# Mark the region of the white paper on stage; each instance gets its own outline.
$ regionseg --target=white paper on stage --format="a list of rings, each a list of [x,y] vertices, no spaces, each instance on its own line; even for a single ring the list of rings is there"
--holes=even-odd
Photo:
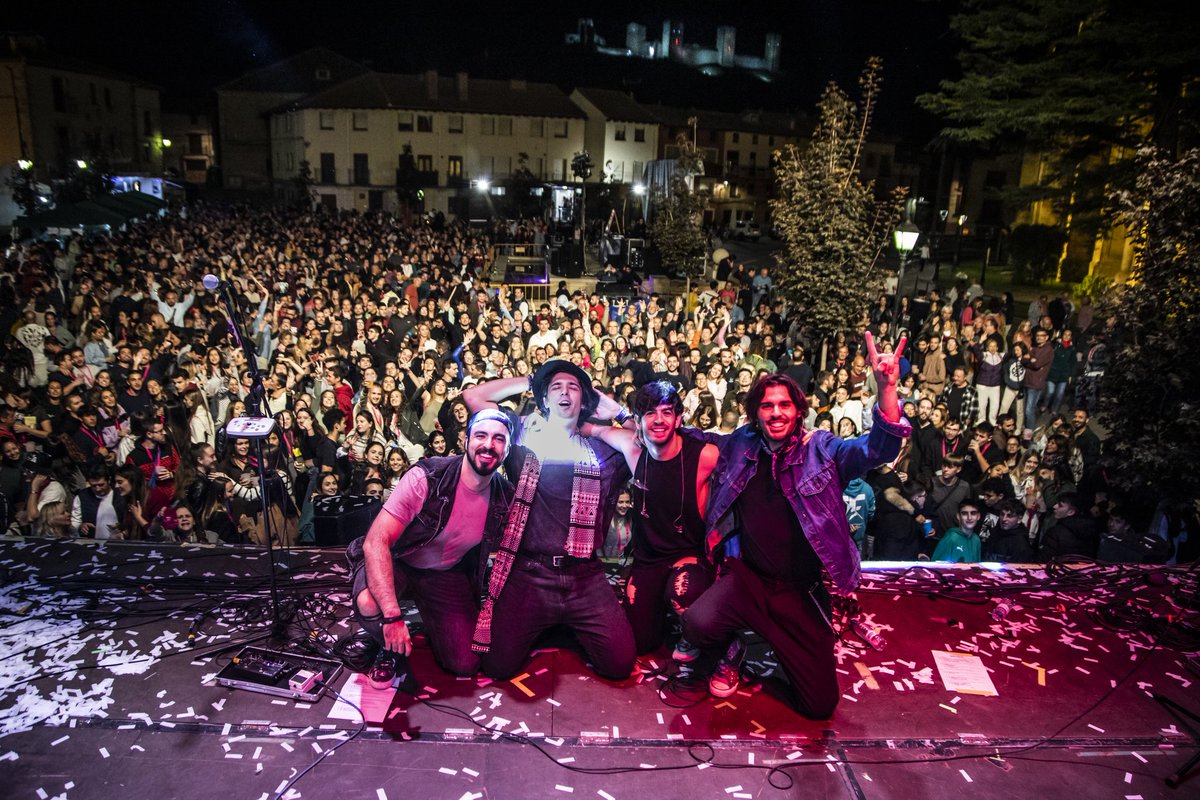
[[[989,674],[981,659],[976,655],[933,650],[932,654],[946,690],[959,693],[987,696],[999,696]]]

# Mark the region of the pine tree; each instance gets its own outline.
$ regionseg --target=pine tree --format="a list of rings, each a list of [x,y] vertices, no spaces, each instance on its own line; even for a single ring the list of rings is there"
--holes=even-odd
[[[666,191],[657,194],[653,199],[654,216],[651,226],[651,238],[662,256],[663,265],[673,274],[685,275],[693,281],[702,277],[706,264],[707,239],[702,227],[703,213],[707,200],[691,188],[689,181],[703,170],[701,157],[695,143],[681,135],[677,141],[680,151],[676,170]]]
[[[775,285],[818,340],[827,341],[839,331],[856,329],[868,306],[881,290],[884,276],[879,268],[880,256],[899,217],[905,191],[899,188],[886,200],[875,199],[873,182],[861,182],[859,165],[880,84],[880,60],[871,58],[859,82],[863,92],[861,113],[836,83],[828,85],[819,103],[819,122],[807,147],[789,145],[774,153],[777,197],[771,201],[773,219],[785,238],[785,248],[777,257],[780,269]]]
[[[1111,316],[1116,322],[1107,340],[1112,357],[1101,383],[1099,421],[1110,431],[1105,458],[1110,480],[1133,497],[1147,497],[1191,504],[1200,494],[1200,367],[1195,348],[1200,341],[1200,150],[1190,150],[1176,162],[1143,150],[1137,162],[1141,168],[1135,190],[1117,194],[1123,221],[1135,235],[1135,257],[1130,284],[1123,289]]]
[[[1077,271],[1089,262],[1096,234],[1110,219],[1112,209],[1107,202],[1113,190],[1131,190],[1137,177],[1130,155],[1149,143],[1171,157],[1184,148],[1198,116],[1195,94],[1184,89],[1197,78],[1200,61],[1200,37],[1196,37],[1193,5],[1172,0],[961,0],[962,12],[951,19],[951,28],[962,39],[961,79],[942,82],[940,92],[919,97],[917,103],[948,121],[942,135],[952,142],[982,148],[1043,154],[1046,168],[1037,184],[1007,190],[1006,200],[1021,205],[1048,199],[1078,248],[1068,255],[1067,271]]]

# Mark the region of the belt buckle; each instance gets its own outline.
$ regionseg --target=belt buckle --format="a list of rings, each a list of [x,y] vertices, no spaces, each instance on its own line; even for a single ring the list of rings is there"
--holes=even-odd
[[[551,566],[558,568],[562,567],[565,556],[561,555],[556,555],[552,557]]]

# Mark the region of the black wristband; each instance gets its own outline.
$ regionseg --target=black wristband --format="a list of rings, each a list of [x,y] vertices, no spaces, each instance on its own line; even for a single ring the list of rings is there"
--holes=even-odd
[[[383,617],[380,624],[391,624],[397,622],[404,622],[404,614],[388,617]]]

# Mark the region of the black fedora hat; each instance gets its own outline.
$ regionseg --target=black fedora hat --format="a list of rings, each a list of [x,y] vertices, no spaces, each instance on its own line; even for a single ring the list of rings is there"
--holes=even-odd
[[[546,401],[546,395],[552,376],[561,372],[568,373],[577,379],[582,390],[582,398],[579,418],[581,422],[591,417],[599,405],[599,396],[586,372],[569,360],[558,358],[546,361],[532,377],[530,387],[537,407],[543,414],[548,415],[549,411]]]

